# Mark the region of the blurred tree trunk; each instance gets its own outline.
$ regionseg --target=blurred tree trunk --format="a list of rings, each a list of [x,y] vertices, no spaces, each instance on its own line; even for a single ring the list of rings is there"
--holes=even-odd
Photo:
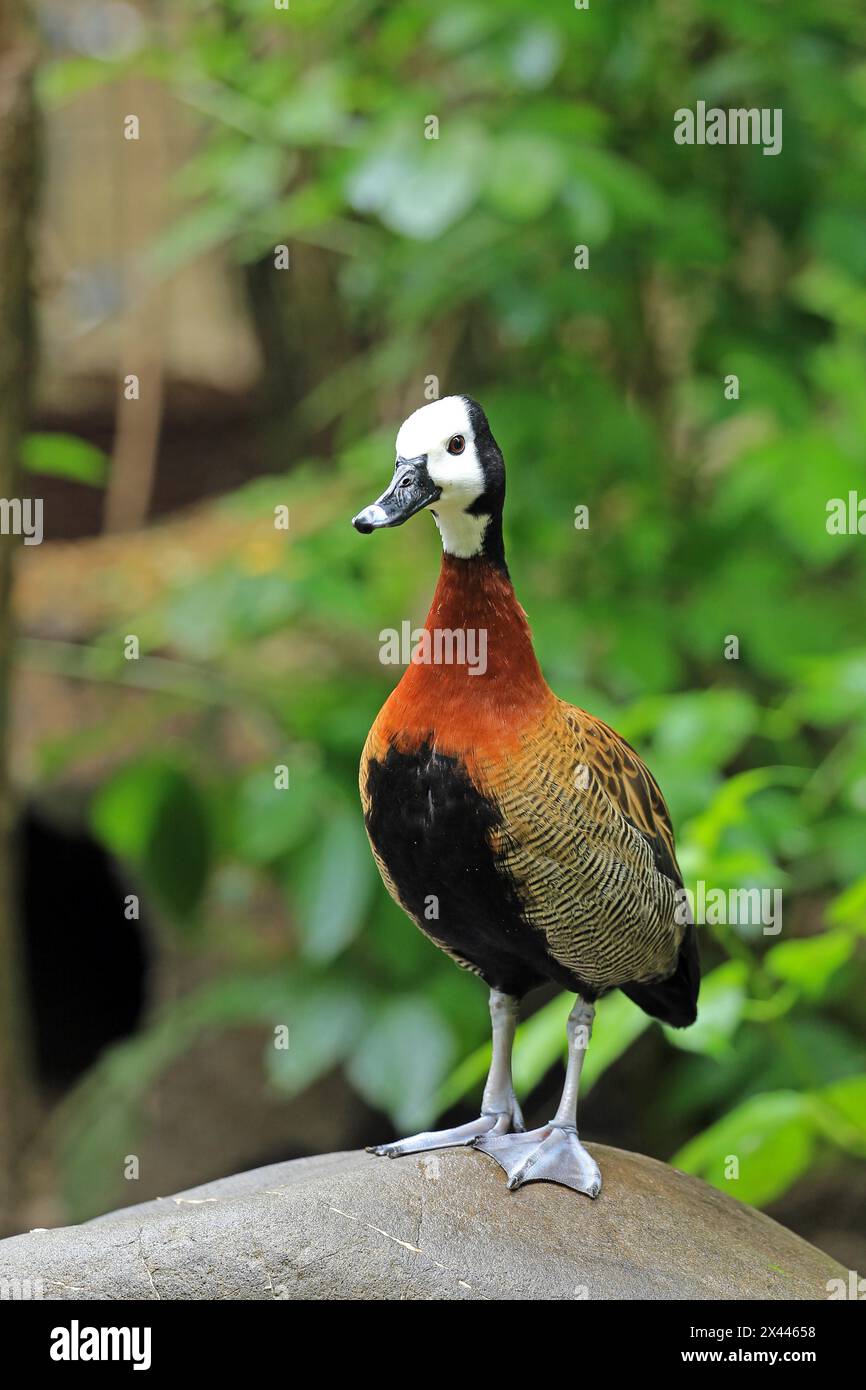
[[[294,268],[285,273],[275,269],[273,253],[244,268],[246,291],[252,326],[258,340],[263,367],[261,387],[261,435],[268,467],[279,473],[313,452],[330,453],[332,428],[312,428],[299,409],[308,394],[351,357],[352,347],[336,285],[338,266],[334,254],[306,245],[292,249]]]
[[[110,473],[105,498],[105,529],[111,533],[138,530],[148,521],[156,478],[165,401],[165,363],[169,297],[166,282],[142,284],[135,268],[135,253],[149,248],[164,230],[169,163],[165,86],[152,81],[132,79],[114,86],[112,116],[121,130],[125,111],[133,111],[139,116],[148,154],[147,176],[126,184],[117,210],[119,235],[126,252],[122,259],[122,298],[126,308],[122,315],[116,390],[115,432]],[[156,41],[167,41],[162,5],[151,2],[149,18]],[[141,396],[133,405],[125,396],[126,374],[135,373],[140,379]]]
[[[38,177],[38,128],[33,85],[37,45],[25,0],[2,0],[0,7],[0,498],[17,497],[20,441],[27,422],[34,358],[34,342],[31,292],[34,215]],[[12,556],[13,537],[0,536],[0,1231],[12,1230],[18,1195],[19,1155],[31,1123],[30,1095],[19,940],[13,914],[12,858],[10,848],[12,809],[7,756],[8,704],[10,673]]]

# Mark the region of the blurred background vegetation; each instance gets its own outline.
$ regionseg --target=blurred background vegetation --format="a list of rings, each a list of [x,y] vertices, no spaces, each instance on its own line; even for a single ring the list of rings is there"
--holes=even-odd
[[[624,0],[588,9],[500,0],[316,0],[281,10],[261,0],[42,0],[37,85],[46,156],[34,279],[42,349],[21,489],[45,498],[47,543],[17,551],[10,726],[22,947],[33,1042],[17,1227],[80,1218],[255,1163],[380,1140],[437,1118],[473,1115],[487,1062],[485,990],[434,950],[384,895],[366,844],[355,786],[360,746],[396,672],[378,663],[379,630],[424,618],[439,562],[432,522],[363,541],[347,524],[390,475],[396,426],[435,387],[479,397],[509,462],[507,553],[547,677],[558,693],[613,723],[646,757],[669,799],[687,884],[784,890],[783,928],[707,926],[700,1022],[675,1035],[616,995],[603,1002],[588,1063],[583,1135],[656,1155],[768,1209],[854,1267],[866,1265],[866,835],[865,537],[827,534],[826,501],[866,491],[866,15],[856,0]],[[696,104],[782,108],[784,152],[674,145],[673,111]],[[566,998],[539,995],[518,1039],[517,1078],[531,1123],[543,1120],[560,1087]],[[275,766],[289,767],[289,791],[274,789]],[[125,399],[128,374],[140,376],[140,400]],[[140,118],[139,140],[123,138],[128,115]]]

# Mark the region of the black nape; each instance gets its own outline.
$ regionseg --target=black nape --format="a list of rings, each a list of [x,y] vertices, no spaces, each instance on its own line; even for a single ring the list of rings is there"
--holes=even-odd
[[[500,507],[498,511],[491,510],[489,500],[484,494],[466,509],[468,514],[478,516],[489,515],[489,521],[482,538],[480,557],[501,571],[508,578],[508,569],[505,555],[502,525],[502,512]]]
[[[485,480],[484,492],[466,509],[470,516],[489,516],[490,520],[483,535],[481,553],[484,559],[498,568],[507,576],[508,572],[505,556],[502,523],[505,495],[505,469],[503,455],[493,435],[485,413],[479,403],[470,397],[464,396],[474,437],[475,447]]]

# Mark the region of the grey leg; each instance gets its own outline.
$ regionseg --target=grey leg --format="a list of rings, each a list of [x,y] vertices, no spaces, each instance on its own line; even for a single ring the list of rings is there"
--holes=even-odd
[[[527,1182],[543,1180],[557,1182],[595,1198],[601,1189],[601,1175],[597,1165],[579,1141],[576,1125],[577,1104],[581,1071],[590,1038],[595,1008],[578,998],[569,1016],[567,1025],[568,1057],[566,1076],[560,1103],[554,1118],[540,1129],[516,1135],[490,1133],[477,1138],[474,1146],[491,1157],[508,1173],[508,1188],[514,1189]]]
[[[472,1144],[479,1136],[491,1134],[504,1135],[513,1127],[520,1130],[524,1128],[522,1115],[513,1090],[511,1062],[514,1036],[518,1020],[519,1002],[513,997],[492,988],[489,1000],[492,1029],[492,1060],[484,1090],[480,1118],[472,1122],[441,1131],[423,1132],[395,1142],[371,1147],[368,1152],[390,1157],[447,1147]]]
[[[580,1078],[587,1049],[590,1041],[595,1013],[595,1007],[578,998],[567,1020],[568,1056],[566,1076],[558,1110],[551,1124],[558,1127],[576,1129],[577,1104]]]

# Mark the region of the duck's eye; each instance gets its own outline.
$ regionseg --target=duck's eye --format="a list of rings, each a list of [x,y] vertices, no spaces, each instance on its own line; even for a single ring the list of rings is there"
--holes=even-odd
[[[455,435],[448,441],[447,450],[451,455],[461,455],[465,448],[465,438],[461,435]]]

